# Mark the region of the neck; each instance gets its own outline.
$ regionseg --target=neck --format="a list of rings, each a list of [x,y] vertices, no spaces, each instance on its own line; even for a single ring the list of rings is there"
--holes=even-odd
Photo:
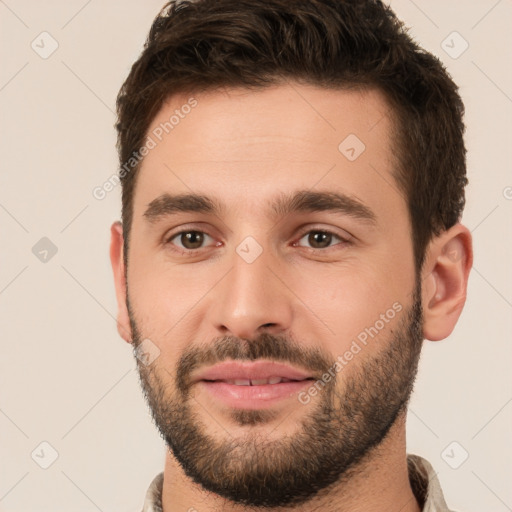
[[[397,420],[384,440],[339,482],[324,490],[305,504],[292,507],[266,508],[264,512],[311,512],[315,511],[330,512],[380,512],[387,510],[399,510],[403,512],[421,512],[410,486],[407,465],[405,435],[405,413]],[[163,512],[220,512],[259,512],[258,508],[250,508],[231,502],[220,496],[205,490],[186,476],[181,467],[172,454],[168,451],[166,459],[162,497]]]

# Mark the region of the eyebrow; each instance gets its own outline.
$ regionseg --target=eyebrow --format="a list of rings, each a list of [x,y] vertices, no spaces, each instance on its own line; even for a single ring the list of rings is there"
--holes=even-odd
[[[285,216],[292,213],[329,211],[343,214],[374,225],[376,224],[376,216],[372,210],[357,199],[346,194],[323,191],[301,190],[291,194],[281,194],[275,198],[270,207],[273,216]],[[193,193],[173,195],[165,193],[150,202],[144,214],[148,222],[155,223],[161,219],[179,213],[203,213],[219,216],[226,210],[222,204],[207,196]]]

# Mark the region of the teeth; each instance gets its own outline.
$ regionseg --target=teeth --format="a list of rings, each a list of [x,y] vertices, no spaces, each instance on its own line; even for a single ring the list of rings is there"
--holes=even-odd
[[[259,385],[276,384],[283,382],[291,382],[291,380],[289,379],[278,377],[271,377],[267,379],[244,379],[226,380],[225,382],[229,384],[236,385],[243,385],[247,386],[250,385],[255,386]]]
[[[251,385],[256,386],[254,385],[259,385],[274,384],[278,382],[270,382],[270,379],[251,379]],[[280,379],[277,380],[280,381]]]

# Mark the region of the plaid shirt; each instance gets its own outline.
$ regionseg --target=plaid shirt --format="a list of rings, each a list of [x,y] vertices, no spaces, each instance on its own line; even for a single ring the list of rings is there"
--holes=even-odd
[[[422,512],[451,512],[444,499],[443,495],[437,475],[433,468],[428,461],[416,455],[408,455],[407,459],[408,463],[409,477],[412,490],[418,502],[422,508]],[[162,512],[162,504],[161,500],[163,480],[163,473],[159,473],[153,480],[148,490],[146,495],[142,512]]]

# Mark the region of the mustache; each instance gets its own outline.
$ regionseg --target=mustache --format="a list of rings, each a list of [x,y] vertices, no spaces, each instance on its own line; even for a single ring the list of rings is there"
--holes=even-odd
[[[176,364],[176,382],[179,390],[185,393],[189,387],[190,375],[193,371],[202,366],[210,366],[228,360],[248,361],[269,360],[299,366],[307,370],[321,375],[326,372],[332,364],[333,357],[318,348],[306,347],[299,344],[290,337],[263,333],[252,340],[230,336],[226,336],[215,339],[211,344],[196,345],[186,349]]]

